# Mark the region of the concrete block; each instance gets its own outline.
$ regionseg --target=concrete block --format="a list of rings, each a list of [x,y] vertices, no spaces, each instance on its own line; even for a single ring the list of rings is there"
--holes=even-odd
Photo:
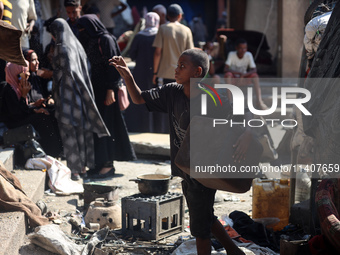
[[[43,197],[44,193],[45,186],[46,172],[42,172],[41,170],[14,170],[15,175],[19,180],[22,186],[24,191],[29,198],[34,202],[36,202]]]
[[[18,254],[19,249],[23,243],[26,232],[27,224],[24,213],[22,212],[2,212],[0,215],[0,255],[14,255]],[[34,202],[35,202],[43,197],[44,191],[46,173],[41,171],[33,170],[15,170],[14,173],[19,180],[22,186],[24,191],[29,198]]]
[[[137,154],[146,155],[154,155],[170,157],[170,142],[169,135],[167,134],[144,133],[143,133],[131,133],[129,136],[131,142],[134,148],[134,149]]]
[[[0,147],[0,161],[8,171],[12,171],[13,170],[14,162],[14,149],[12,148],[4,148]]]
[[[1,212],[0,215],[0,255],[17,255],[19,249],[23,242],[26,231],[25,216],[23,212]]]

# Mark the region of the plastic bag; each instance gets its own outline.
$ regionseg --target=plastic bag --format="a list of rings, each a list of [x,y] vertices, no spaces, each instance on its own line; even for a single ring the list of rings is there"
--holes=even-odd
[[[48,185],[53,192],[60,195],[68,195],[78,193],[84,193],[83,185],[71,180],[71,170],[61,162],[50,156],[47,156],[43,158],[32,158],[27,161],[25,167],[28,169],[46,169],[49,176],[49,180]]]

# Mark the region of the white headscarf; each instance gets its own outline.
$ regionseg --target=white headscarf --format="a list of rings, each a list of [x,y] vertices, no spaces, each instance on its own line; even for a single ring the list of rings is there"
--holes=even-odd
[[[158,14],[154,12],[148,12],[145,16],[145,29],[139,32],[138,34],[142,34],[147,36],[151,36],[157,34],[159,25],[159,22],[160,18]]]

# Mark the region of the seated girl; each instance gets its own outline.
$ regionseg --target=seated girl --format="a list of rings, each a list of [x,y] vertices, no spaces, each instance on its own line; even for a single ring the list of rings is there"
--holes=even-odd
[[[62,152],[62,144],[56,119],[50,115],[50,113],[44,108],[35,108],[29,107],[28,98],[28,94],[31,89],[31,84],[28,80],[30,75],[28,67],[21,66],[8,62],[5,69],[7,86],[3,90],[3,95],[1,112],[4,122],[8,129],[16,128],[23,125],[32,124],[40,136],[39,142],[47,154],[58,158]],[[27,66],[30,64],[26,60]]]
[[[54,101],[51,96],[47,89],[46,82],[43,82],[44,78],[52,79],[53,72],[49,70],[39,70],[39,62],[37,54],[32,50],[25,50],[24,55],[26,59],[29,63],[29,67],[30,75],[28,80],[32,87],[28,94],[28,99],[30,106],[37,107],[37,108],[42,107],[46,107],[50,110],[54,105]]]

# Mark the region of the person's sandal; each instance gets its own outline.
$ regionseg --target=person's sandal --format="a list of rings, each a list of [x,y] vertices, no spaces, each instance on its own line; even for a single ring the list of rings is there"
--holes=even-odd
[[[79,173],[79,176],[83,179],[88,177],[88,176],[87,172],[83,172],[85,173]]]
[[[92,176],[91,177],[91,178],[96,179],[102,179],[110,177],[113,177],[115,173],[115,169],[113,166],[107,173],[103,174],[101,174],[99,173]]]
[[[76,173],[71,173],[71,180],[76,181],[80,180],[81,176],[80,178],[80,174]]]

